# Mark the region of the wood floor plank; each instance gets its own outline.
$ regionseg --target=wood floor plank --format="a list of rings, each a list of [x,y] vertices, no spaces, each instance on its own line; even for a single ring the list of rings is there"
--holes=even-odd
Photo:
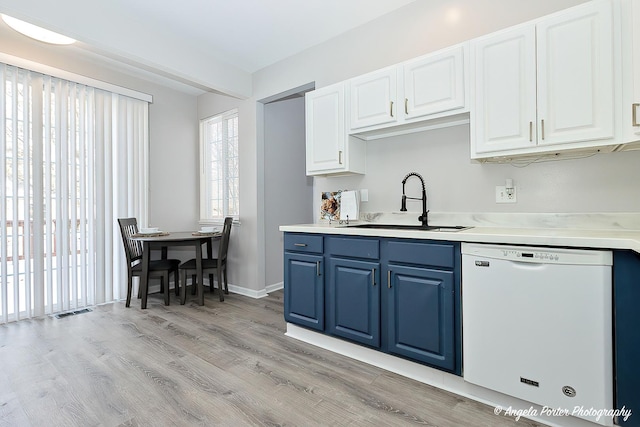
[[[279,291],[259,300],[231,294],[220,303],[216,294],[205,291],[205,306],[198,306],[191,297],[183,307],[173,299],[171,306],[165,306],[161,295],[150,295],[147,310],[141,310],[136,299],[128,309],[122,302],[97,306],[89,313],[57,319],[48,317],[0,326],[0,426],[212,426],[395,426],[418,425],[438,427],[469,426],[530,427],[539,425],[523,419],[518,421],[493,415],[493,408],[284,336],[286,326],[283,317],[283,292]]]

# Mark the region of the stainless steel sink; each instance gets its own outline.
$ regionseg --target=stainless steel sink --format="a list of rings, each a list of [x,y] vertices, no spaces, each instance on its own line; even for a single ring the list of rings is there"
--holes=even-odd
[[[352,225],[347,228],[377,229],[404,230],[429,231],[454,232],[464,230],[472,227],[462,226],[424,226],[420,225],[394,224],[386,224],[369,223],[365,224]]]

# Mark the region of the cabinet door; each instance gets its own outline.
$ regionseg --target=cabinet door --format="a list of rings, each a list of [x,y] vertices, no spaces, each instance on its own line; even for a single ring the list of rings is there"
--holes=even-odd
[[[478,154],[525,148],[536,147],[536,98],[535,27],[531,24],[504,31],[473,41],[471,45],[475,92],[474,97],[474,107],[471,114],[472,158]]]
[[[389,123],[397,121],[397,106],[395,103],[397,96],[397,75],[396,68],[392,67],[358,77],[350,80],[350,129],[353,130],[375,125]]]
[[[581,7],[574,8],[567,12],[542,21],[537,25],[538,101],[538,128],[539,132],[538,145],[548,145],[584,141],[609,139],[614,137],[614,69],[612,14],[611,2],[590,2]]]
[[[306,111],[306,169],[308,175],[330,171],[338,171],[344,169],[345,159],[344,151],[346,134],[345,117],[345,105],[344,84],[336,84],[307,93],[305,101]]]
[[[388,303],[387,307],[388,319],[388,351],[397,354],[427,363],[451,371],[455,370],[455,323],[454,272],[390,264],[387,271]]]
[[[640,3],[636,1],[632,1],[630,5],[631,6],[632,34],[632,74],[633,92],[632,105],[629,107],[625,106],[625,108],[632,108],[632,130],[636,135],[640,136]]]
[[[329,333],[360,343],[375,347],[380,347],[380,263],[338,258],[329,258],[329,276],[327,300],[327,329]]]
[[[324,327],[324,292],[323,257],[319,255],[310,255],[285,252],[284,261],[285,266],[284,277],[284,316],[286,321],[322,331]]]
[[[403,68],[404,74],[404,112],[406,118],[410,118],[434,114],[451,110],[465,108],[464,61],[464,45],[451,49],[406,63]]]
[[[618,424],[629,427],[640,426],[640,418],[633,417],[640,413],[640,363],[640,332],[638,328],[640,324],[640,313],[638,309],[638,301],[640,301],[640,255],[632,251],[625,251],[619,250],[614,252],[613,274],[614,280],[614,298],[615,370],[615,408],[629,410],[634,414],[625,421],[619,416]]]

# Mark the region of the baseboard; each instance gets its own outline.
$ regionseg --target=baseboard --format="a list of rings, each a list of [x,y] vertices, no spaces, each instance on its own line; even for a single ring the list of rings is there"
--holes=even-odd
[[[265,297],[270,293],[284,288],[284,282],[280,282],[275,284],[270,285],[261,290],[256,290],[235,285],[231,284],[228,285],[230,293],[233,293],[257,299]],[[160,291],[160,284],[155,284],[149,287],[149,293],[154,293]],[[208,287],[208,278],[205,278],[205,286]],[[188,286],[191,282],[189,278],[187,278],[187,284]],[[217,288],[217,284],[218,283],[214,282],[214,288]],[[170,290],[172,290],[173,286],[170,286]],[[172,285],[173,281],[169,282]],[[134,290],[137,292],[137,289]]]
[[[284,282],[281,282],[267,286],[266,287],[265,289],[267,293],[269,293],[277,291],[284,288]]]

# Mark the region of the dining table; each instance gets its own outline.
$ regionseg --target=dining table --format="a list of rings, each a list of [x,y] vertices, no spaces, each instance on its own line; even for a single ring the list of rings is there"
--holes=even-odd
[[[148,288],[150,255],[152,250],[160,250],[162,259],[167,259],[167,255],[168,247],[183,246],[193,246],[195,251],[196,269],[196,274],[198,283],[203,283],[202,258],[202,246],[206,243],[207,257],[212,257],[212,242],[221,238],[221,232],[208,233],[194,232],[157,232],[159,233],[145,234],[139,233],[132,236],[132,239],[142,242],[143,246],[142,265],[142,273],[140,278],[141,296],[141,309],[146,309]],[[204,305],[204,297],[203,286],[197,286],[198,293],[197,298],[199,305]],[[186,292],[186,283],[183,284],[181,292]],[[178,286],[179,279],[176,277],[176,286]]]

